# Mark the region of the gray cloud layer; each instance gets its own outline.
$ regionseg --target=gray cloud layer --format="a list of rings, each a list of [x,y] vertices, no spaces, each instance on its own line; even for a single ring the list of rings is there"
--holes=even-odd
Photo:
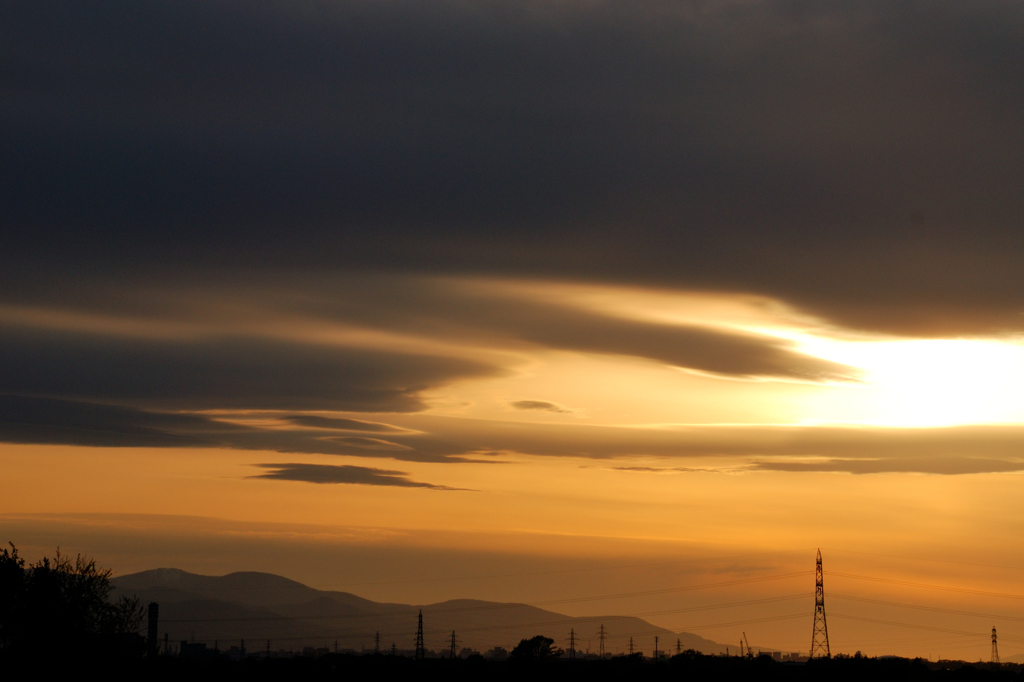
[[[959,334],[1024,329],[1021,263],[1024,249],[1024,8],[997,0],[758,1],[561,2],[364,0],[239,3],[226,0],[39,0],[5,5],[0,16],[0,192],[5,224],[0,250],[0,289],[10,292],[52,277],[66,282],[97,273],[126,287],[144,272],[369,268],[388,271],[492,272],[762,293],[781,298],[850,326],[913,333]]]
[[[423,408],[418,392],[425,388],[463,377],[494,375],[498,369],[467,360],[238,336],[168,340],[0,327],[0,386],[9,393],[192,410],[228,408],[383,411],[409,411]]]
[[[970,426],[933,429],[860,427],[749,427],[715,426],[656,428],[599,427],[582,425],[532,424],[526,429],[521,423],[395,414],[389,417],[397,426],[383,438],[362,436],[358,425],[346,435],[327,435],[322,428],[280,429],[222,421],[206,415],[156,412],[55,400],[0,396],[0,441],[105,446],[216,447],[289,453],[348,455],[428,462],[481,461],[511,453],[603,459],[620,459],[642,456],[668,459],[725,458],[754,469],[802,472],[828,471],[856,473],[913,472],[945,474],[1024,471],[1024,426]],[[664,470],[645,465],[634,470]]]

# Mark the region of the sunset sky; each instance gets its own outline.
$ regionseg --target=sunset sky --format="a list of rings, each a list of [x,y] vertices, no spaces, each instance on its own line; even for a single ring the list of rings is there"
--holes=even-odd
[[[526,602],[571,615],[627,614],[719,641],[807,652],[812,630],[815,549],[824,554],[831,651],[988,660],[990,627],[998,626],[1003,660],[1024,652],[1024,4],[1001,1],[549,0],[32,1],[0,8],[0,535],[31,560],[55,550],[87,553],[118,574],[169,566],[207,574],[256,569],[378,600],[421,604],[459,597]]]

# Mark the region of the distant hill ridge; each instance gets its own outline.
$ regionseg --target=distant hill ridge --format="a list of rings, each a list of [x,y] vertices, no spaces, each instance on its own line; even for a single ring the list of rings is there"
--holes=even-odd
[[[307,646],[363,650],[373,648],[375,635],[379,631],[382,648],[413,649],[418,611],[423,610],[426,648],[445,651],[453,629],[461,645],[481,652],[497,646],[509,648],[522,639],[540,634],[553,638],[558,646],[566,647],[570,629],[576,630],[578,650],[597,651],[599,626],[603,624],[608,632],[606,650],[614,652],[626,650],[631,635],[637,648],[650,654],[657,635],[660,650],[673,650],[678,639],[682,648],[724,654],[726,646],[691,633],[676,633],[631,616],[572,617],[524,604],[458,599],[423,606],[374,602],[346,592],[319,590],[275,574],[256,572],[238,572],[220,576],[199,575],[173,568],[160,568],[114,578],[115,594],[129,594],[160,605],[160,635],[171,642],[202,641],[224,647],[245,639],[249,648],[263,648],[268,642],[271,650],[299,650]]]

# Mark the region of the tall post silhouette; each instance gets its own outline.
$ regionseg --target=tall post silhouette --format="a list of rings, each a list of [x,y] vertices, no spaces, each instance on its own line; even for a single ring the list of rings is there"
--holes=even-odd
[[[991,663],[1000,663],[1000,661],[997,644],[997,631],[994,625],[991,632],[991,642],[992,646],[991,655]]]
[[[148,605],[148,611],[147,652],[150,657],[156,657],[158,650],[158,628],[159,606],[155,601]]]
[[[811,646],[809,658],[824,657],[829,659],[830,653],[824,604],[822,560],[820,549],[817,550],[816,562],[815,612]]]
[[[659,637],[655,635],[654,656],[654,660],[657,660],[659,655],[658,650],[658,645]]]
[[[605,641],[607,632],[605,626],[601,623],[599,630],[599,656],[604,659],[605,653]]]
[[[634,651],[634,643],[633,638],[631,635],[629,642],[629,655],[633,655]]]
[[[378,630],[375,635],[375,647],[374,652],[376,655],[380,655],[380,634]]]
[[[455,630],[453,630],[450,637],[450,659],[454,660],[457,656],[457,639]]]
[[[573,628],[570,632],[569,645],[569,660],[575,660],[576,656],[576,638],[575,633]]]
[[[425,651],[423,633],[423,621],[422,610],[419,610],[415,647],[415,659],[420,660],[425,659]]]

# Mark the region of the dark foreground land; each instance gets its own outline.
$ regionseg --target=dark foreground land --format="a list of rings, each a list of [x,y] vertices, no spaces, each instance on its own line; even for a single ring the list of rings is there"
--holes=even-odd
[[[106,679],[126,678],[191,682],[195,680],[328,680],[426,679],[504,681],[566,680],[572,682],[594,680],[765,680],[769,681],[864,680],[876,681],[895,680],[946,681],[992,680],[1024,681],[1022,666],[1013,664],[996,665],[955,661],[933,662],[903,659],[839,658],[798,663],[780,663],[764,657],[756,660],[684,653],[661,661],[624,656],[603,660],[495,661],[473,658],[464,660],[430,659],[420,661],[396,656],[328,654],[317,658],[304,657],[238,661],[225,659],[193,660],[170,657],[151,659],[100,659],[65,661],[70,671],[102,676]],[[5,670],[21,668],[30,661],[5,656],[0,665]],[[55,673],[53,661],[41,664]]]

